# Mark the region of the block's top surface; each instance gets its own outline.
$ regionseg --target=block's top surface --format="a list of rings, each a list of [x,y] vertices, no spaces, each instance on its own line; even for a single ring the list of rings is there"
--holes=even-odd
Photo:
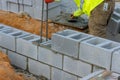
[[[80,32],[77,34],[75,34],[68,37],[73,40],[74,40],[79,42],[93,37],[92,35],[87,34]]]
[[[103,48],[109,50],[119,49],[120,47],[120,43],[112,42],[105,44],[101,46]]]
[[[107,42],[111,42],[109,40],[102,38],[97,37],[93,37],[93,38],[87,40],[82,42],[82,43],[86,43],[90,45],[97,46],[103,44]]]
[[[55,34],[66,37],[66,36],[70,36],[70,35],[78,33],[78,32],[73,30],[67,29],[56,33]]]

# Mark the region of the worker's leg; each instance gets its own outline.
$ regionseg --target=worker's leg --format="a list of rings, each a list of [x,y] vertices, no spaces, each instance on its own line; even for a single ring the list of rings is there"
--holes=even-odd
[[[115,2],[113,1],[107,1],[105,2],[104,0],[104,2],[97,6],[91,13],[89,20],[89,28],[90,34],[101,37],[106,37],[106,28],[111,14],[114,8]],[[103,9],[103,7],[105,3],[108,3],[108,9],[106,10]]]

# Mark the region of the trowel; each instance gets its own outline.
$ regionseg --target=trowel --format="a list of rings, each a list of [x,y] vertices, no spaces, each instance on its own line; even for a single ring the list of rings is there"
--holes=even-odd
[[[92,80],[105,80],[105,77],[109,76],[109,74],[110,76],[112,72],[110,71],[105,70],[104,72],[96,77],[89,79]]]

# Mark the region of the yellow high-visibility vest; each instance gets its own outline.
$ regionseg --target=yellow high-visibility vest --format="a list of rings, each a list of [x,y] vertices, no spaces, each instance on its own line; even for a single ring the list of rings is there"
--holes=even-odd
[[[74,1],[78,8],[73,14],[75,16],[79,16],[83,14],[88,14],[86,15],[90,16],[90,12],[101,3],[105,0],[74,0]]]

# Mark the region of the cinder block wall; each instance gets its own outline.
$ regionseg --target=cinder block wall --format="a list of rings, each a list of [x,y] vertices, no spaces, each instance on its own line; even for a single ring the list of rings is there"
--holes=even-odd
[[[50,80],[79,80],[80,78],[85,76],[95,71],[107,69],[119,74],[120,74],[120,68],[119,70],[120,64],[119,65],[120,50],[120,43],[97,37],[83,33],[71,30],[66,30],[56,33],[52,36],[52,42],[51,40],[46,42],[45,39],[46,38],[43,38],[43,42],[39,44],[36,42],[39,42],[40,38],[39,36],[28,33],[2,24],[0,24],[0,50],[6,53],[10,59],[11,63],[12,64],[16,66],[25,70],[28,70],[29,72],[39,76],[40,75],[42,75],[46,77]]]
[[[17,13],[19,12],[23,12],[23,11],[28,13],[31,17],[41,20],[42,8],[42,0],[0,0],[0,10],[1,10],[9,11]],[[48,14],[49,18],[59,15],[60,15],[61,10],[60,3],[61,2],[55,2],[48,4],[48,8],[49,16]],[[44,2],[44,21],[46,18],[46,5]]]
[[[41,20],[41,16],[42,12],[41,14],[42,8],[42,0],[0,0],[0,10],[10,11],[13,12],[17,13],[21,11],[24,11],[30,14],[30,16],[31,16],[37,19]],[[72,1],[74,0],[60,0],[62,1],[58,2],[49,3],[48,8],[49,6],[49,11],[48,9],[49,15],[48,14],[49,18],[59,15],[60,15],[61,11],[63,12],[72,13],[75,9],[76,11],[76,6],[74,2]],[[46,4],[44,4],[44,21],[46,17]]]

